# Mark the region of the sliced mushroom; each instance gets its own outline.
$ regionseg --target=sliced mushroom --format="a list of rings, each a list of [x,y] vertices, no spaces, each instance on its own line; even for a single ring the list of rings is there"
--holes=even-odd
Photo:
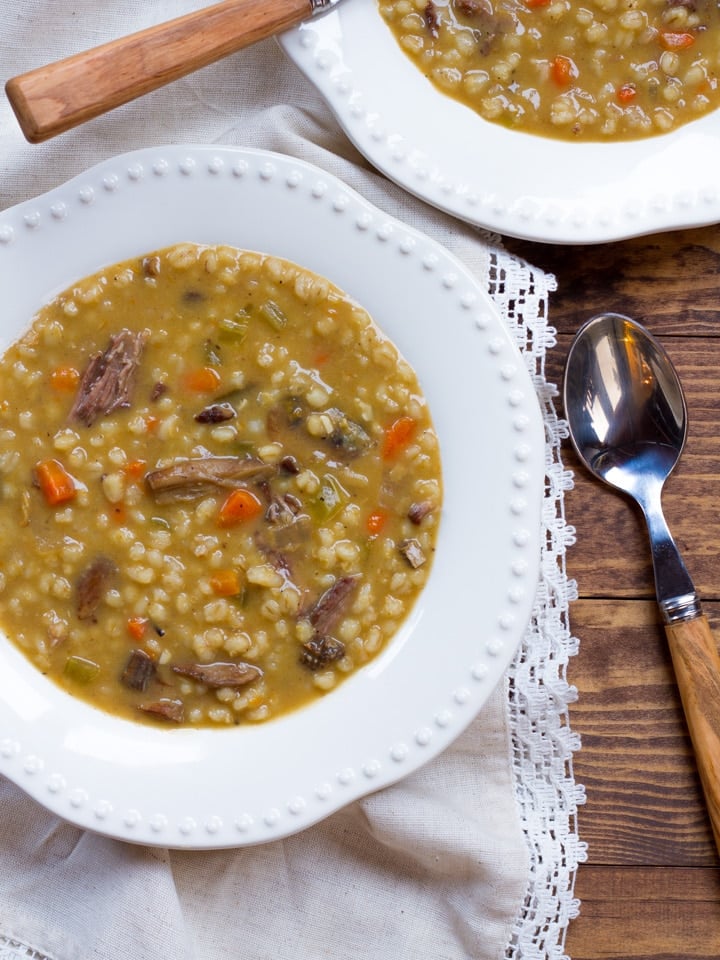
[[[259,480],[273,475],[276,471],[276,467],[253,457],[229,457],[203,457],[190,459],[150,472],[146,475],[146,482],[155,499],[158,503],[191,500],[204,496],[211,488],[231,488],[241,486],[249,480]]]
[[[345,454],[349,457],[355,457],[366,453],[374,444],[373,440],[361,425],[352,420],[341,410],[337,408],[330,408],[322,412],[309,413],[307,420],[308,431],[314,436],[324,439],[337,451]]]
[[[234,407],[228,402],[219,402],[207,406],[194,417],[195,421],[199,423],[204,423],[215,424],[227,421],[236,417],[237,413]]]
[[[242,686],[261,678],[263,674],[259,667],[243,662],[218,662],[209,664],[172,664],[172,670],[179,675],[187,677],[212,688],[231,687]]]
[[[104,416],[121,407],[129,407],[136,371],[139,365],[147,334],[124,329],[111,337],[107,350],[92,357],[81,379],[77,395],[70,412],[70,419],[79,421],[86,426],[91,426],[99,416]]]
[[[108,557],[101,555],[93,560],[81,573],[76,584],[76,610],[78,618],[82,621],[95,621],[98,608],[117,571],[115,563]]]

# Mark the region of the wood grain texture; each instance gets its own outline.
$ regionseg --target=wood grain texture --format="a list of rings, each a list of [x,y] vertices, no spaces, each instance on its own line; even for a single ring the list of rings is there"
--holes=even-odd
[[[582,901],[581,918],[570,926],[565,949],[573,960],[709,960],[716,960],[720,953],[720,930],[717,905],[720,900],[720,874],[714,869],[631,867],[601,867],[589,866],[580,871],[575,892]]]
[[[25,137],[32,143],[38,143],[100,115],[299,22],[311,14],[310,0],[225,0],[216,4],[37,69],[7,81],[6,92]]]
[[[694,749],[696,763],[703,787],[708,813],[715,839],[716,846],[720,851],[720,659],[715,641],[705,616],[690,621],[667,625],[665,629],[686,721]]]
[[[624,601],[580,600],[571,607],[571,627],[580,640],[579,653],[570,664],[568,677],[579,689],[579,699],[570,712],[572,727],[581,735],[582,749],[575,759],[576,778],[585,785],[588,800],[579,813],[580,833],[589,845],[591,862],[604,865],[713,866],[718,862],[668,646],[655,601]]]
[[[715,225],[639,238],[610,244],[565,247],[540,244],[507,238],[504,243],[510,251],[525,258],[535,266],[555,275],[559,281],[558,293],[551,300],[551,321],[562,332],[574,332],[582,322],[597,313],[608,310],[626,314],[647,325],[658,335],[701,336],[720,336],[720,300],[717,295],[716,277],[720,271],[720,235]]]
[[[570,722],[583,744],[573,763],[576,780],[586,788],[587,801],[578,814],[578,832],[589,848],[588,861],[578,871],[576,892],[581,902],[581,915],[570,923],[565,951],[574,960],[707,960],[720,956],[720,866],[667,640],[654,595],[653,573],[645,524],[638,508],[627,498],[604,487],[581,467],[568,442],[562,450],[564,465],[575,473],[575,487],[565,495],[565,514],[578,538],[567,554],[568,576],[577,580],[580,599],[570,606],[570,629],[579,639],[579,653],[568,665],[568,680],[578,688],[578,700],[570,708]],[[685,450],[663,493],[664,512],[718,638],[720,614],[720,228],[712,226],[603,245],[580,247],[553,247],[505,238],[506,248],[556,276],[559,287],[550,300],[549,321],[558,331],[558,346],[547,355],[546,376],[559,386],[567,350],[577,328],[594,314],[610,309],[636,318],[660,338],[678,369],[688,402],[689,434]]]

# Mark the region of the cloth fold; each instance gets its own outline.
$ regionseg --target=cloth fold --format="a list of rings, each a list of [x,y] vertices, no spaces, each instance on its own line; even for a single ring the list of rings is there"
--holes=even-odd
[[[0,779],[0,960],[70,960],[92,956],[96,960],[225,960],[298,960],[490,960],[561,957],[568,921],[579,908],[573,894],[574,872],[585,854],[574,820],[583,793],[572,777],[572,755],[579,745],[569,728],[567,709],[575,694],[564,674],[575,647],[566,614],[575,589],[565,574],[565,553],[573,535],[564,518],[563,495],[572,481],[558,454],[563,430],[554,407],[555,390],[545,379],[544,360],[555,339],[547,316],[555,279],[506,254],[499,239],[432,209],[374,171],[346,137],[318,94],[273,41],[269,40],[45,144],[31,147],[23,139],[7,102],[0,103],[0,209],[42,193],[105,158],[131,149],[167,143],[233,144],[271,149],[308,161],[343,179],[378,207],[440,241],[482,279],[514,335],[534,383],[545,420],[547,440],[542,575],[533,616],[514,661],[480,715],[445,753],[401,782],[357,802],[297,836],[257,847],[201,853],[136,847],[85,832],[58,820],[8,782]],[[61,6],[48,0],[0,1],[0,61],[4,80],[39,65],[204,5],[190,0],[167,0],[150,5],[134,0],[79,0]]]

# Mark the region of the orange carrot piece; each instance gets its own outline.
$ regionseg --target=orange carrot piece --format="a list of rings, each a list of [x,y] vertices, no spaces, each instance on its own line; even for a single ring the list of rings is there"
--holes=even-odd
[[[695,38],[692,34],[685,32],[662,31],[659,36],[660,45],[666,50],[671,51],[677,51],[689,48],[695,43]]]
[[[49,505],[53,506],[70,501],[76,496],[77,491],[74,480],[61,463],[53,458],[39,463],[35,466],[35,477],[38,485]]]
[[[235,569],[225,569],[216,571],[210,578],[210,585],[214,593],[219,596],[237,596],[241,591],[242,586],[239,574]]]
[[[401,416],[392,423],[385,431],[382,453],[383,459],[391,459],[410,443],[417,427],[417,423],[414,418],[407,416]]]
[[[125,472],[127,477],[132,480],[138,480],[144,475],[148,462],[142,459],[138,459],[128,463],[125,468]]]
[[[637,95],[637,90],[634,84],[630,83],[623,83],[617,90],[616,96],[618,101],[623,104],[627,104],[633,101]]]
[[[388,517],[387,511],[381,508],[377,508],[368,515],[366,522],[366,527],[367,531],[371,536],[375,536],[381,533],[387,521]]]
[[[186,389],[193,392],[202,393],[212,393],[221,385],[221,378],[218,372],[212,367],[207,366],[195,369],[186,372],[183,378],[183,383]]]
[[[128,617],[127,624],[128,631],[134,640],[138,641],[142,640],[144,636],[149,623],[148,618],[138,616]]]
[[[260,500],[251,492],[244,488],[238,488],[231,492],[221,506],[218,515],[218,522],[221,527],[229,527],[253,519],[262,512],[263,506]]]
[[[52,371],[50,375],[50,383],[53,389],[64,392],[73,392],[77,387],[80,380],[80,374],[78,370],[70,366],[59,366]]]
[[[551,77],[558,86],[567,86],[576,77],[578,72],[576,66],[570,58],[562,55],[557,55],[551,62]]]

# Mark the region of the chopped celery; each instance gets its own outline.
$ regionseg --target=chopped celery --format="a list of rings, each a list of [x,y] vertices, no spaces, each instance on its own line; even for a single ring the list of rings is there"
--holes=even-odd
[[[72,655],[66,661],[64,668],[64,675],[69,679],[79,683],[86,684],[92,682],[98,674],[100,670],[100,666],[95,662],[83,657]]]
[[[321,522],[325,522],[335,517],[350,500],[349,494],[332,474],[326,474],[322,477],[320,491],[311,506],[315,518]]]
[[[220,320],[218,324],[219,330],[228,337],[237,342],[241,342],[245,337],[247,333],[249,324],[249,313],[245,310],[240,310],[233,318],[227,317]]]
[[[274,330],[279,331],[285,327],[288,321],[288,318],[278,305],[273,300],[266,300],[260,307],[261,314]]]
[[[209,338],[204,341],[204,356],[205,362],[211,365],[222,365],[223,361],[220,351],[220,347]]]

